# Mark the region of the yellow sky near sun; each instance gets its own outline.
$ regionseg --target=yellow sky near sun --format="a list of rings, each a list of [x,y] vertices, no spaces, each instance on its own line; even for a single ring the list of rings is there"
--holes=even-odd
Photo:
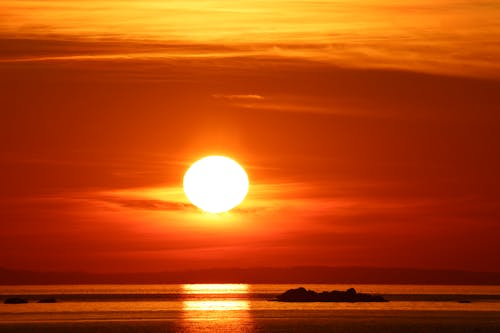
[[[256,55],[301,58],[331,62],[340,66],[357,67],[388,67],[463,75],[500,76],[500,66],[496,60],[500,55],[500,22],[500,6],[494,1],[441,0],[433,1],[382,1],[368,0],[302,1],[279,0],[275,1],[252,0],[234,1],[225,0],[211,1],[0,1],[0,34],[9,37],[52,35],[58,38],[111,39],[124,42],[151,41],[157,43],[188,43],[234,47],[221,53],[213,50],[144,50],[131,51],[126,53],[90,55],[90,57],[168,57]],[[89,59],[88,53],[83,59]]]

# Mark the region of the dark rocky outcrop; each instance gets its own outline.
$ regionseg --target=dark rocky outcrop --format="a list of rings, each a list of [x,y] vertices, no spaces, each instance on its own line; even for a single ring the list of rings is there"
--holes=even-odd
[[[45,298],[38,300],[37,303],[55,303],[58,301],[54,298]]]
[[[28,303],[28,300],[22,298],[16,297],[12,297],[4,300],[4,304],[23,304]]]
[[[386,302],[387,300],[381,296],[362,293],[357,293],[354,288],[347,289],[346,291],[336,291],[338,290],[320,292],[320,293],[300,287],[296,289],[291,289],[278,296],[276,300],[283,302]]]

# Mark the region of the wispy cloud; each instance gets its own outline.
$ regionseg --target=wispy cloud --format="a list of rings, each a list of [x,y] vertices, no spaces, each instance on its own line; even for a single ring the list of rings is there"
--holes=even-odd
[[[309,100],[302,99],[292,96],[271,96],[265,97],[258,94],[213,94],[212,97],[217,100],[221,100],[227,102],[227,104],[233,107],[258,111],[287,112],[321,113],[323,114],[340,113],[323,106],[318,105]]]
[[[235,100],[248,100],[252,101],[257,100],[264,100],[264,97],[260,95],[256,94],[213,94],[212,97],[216,99],[224,99],[232,101]]]
[[[389,68],[459,75],[500,77],[500,66],[496,60],[500,54],[500,47],[496,41],[500,39],[500,27],[498,23],[500,8],[492,2],[472,2],[442,0],[430,2],[408,1],[381,5],[371,1],[323,1],[307,2],[283,0],[271,3],[258,0],[236,2],[220,0],[215,2],[193,1],[180,1],[157,2],[129,1],[125,2],[77,1],[66,3],[59,1],[3,1],[0,17],[0,34],[10,40],[11,46],[2,47],[2,61],[41,61],[147,59],[179,57],[194,58],[234,57],[239,56],[289,58],[319,61],[345,67],[368,68]],[[31,38],[33,50],[49,47],[43,55],[17,54],[8,50],[29,43]],[[74,40],[74,47],[67,47]],[[61,48],[66,48],[60,55]]]

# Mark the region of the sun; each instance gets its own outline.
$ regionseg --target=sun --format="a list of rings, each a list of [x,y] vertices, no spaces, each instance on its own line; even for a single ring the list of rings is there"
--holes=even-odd
[[[247,174],[241,165],[232,159],[224,156],[208,156],[197,161],[186,171],[183,182],[185,194],[191,203],[206,212],[213,213],[219,213],[226,212],[239,205],[247,195],[249,187],[249,182]]]

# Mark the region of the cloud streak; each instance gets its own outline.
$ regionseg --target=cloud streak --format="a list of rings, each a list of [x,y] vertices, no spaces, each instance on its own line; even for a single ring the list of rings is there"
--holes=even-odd
[[[471,76],[500,77],[500,66],[496,60],[500,54],[500,47],[496,41],[500,39],[500,26],[497,19],[500,14],[500,8],[491,2],[454,1],[442,0],[430,2],[413,1],[382,5],[372,1],[317,1],[313,2],[289,1],[265,2],[258,0],[235,2],[221,0],[214,2],[192,1],[147,2],[139,1],[116,2],[112,1],[74,1],[64,4],[59,1],[3,1],[0,17],[0,34],[9,40],[3,53],[3,62],[30,61],[63,61],[190,58],[271,57],[281,59],[299,59],[323,62],[337,66],[360,68],[387,68]],[[45,50],[44,54],[24,55],[16,47]]]
[[[257,94],[213,94],[212,97],[216,99],[225,99],[230,101],[239,100],[241,100],[258,101],[266,99],[262,96]]]

